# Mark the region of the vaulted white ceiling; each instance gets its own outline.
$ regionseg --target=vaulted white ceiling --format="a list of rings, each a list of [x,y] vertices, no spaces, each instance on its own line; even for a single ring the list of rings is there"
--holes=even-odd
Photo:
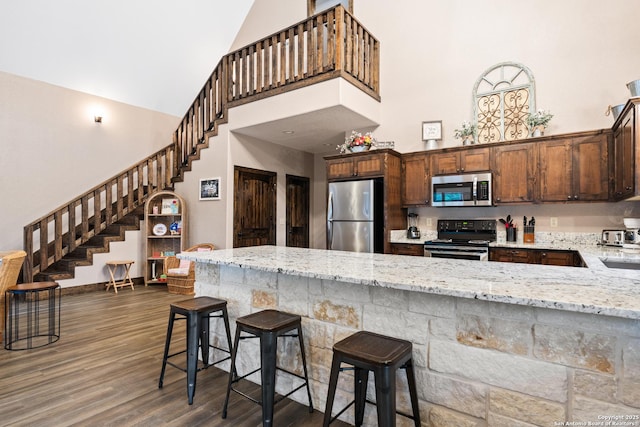
[[[24,0],[20,1],[3,1],[0,16],[0,70],[22,76],[138,106],[179,116],[183,115],[218,62],[228,51],[253,2],[252,0],[108,0]]]

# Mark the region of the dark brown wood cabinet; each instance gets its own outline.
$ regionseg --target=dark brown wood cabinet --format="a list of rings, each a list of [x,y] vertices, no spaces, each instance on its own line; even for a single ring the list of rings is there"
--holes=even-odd
[[[489,260],[492,261],[507,262],[524,263],[528,263],[532,264],[535,263],[535,258],[534,254],[530,250],[517,248],[490,248],[489,253]]]
[[[431,193],[430,186],[430,175],[429,171],[430,155],[425,152],[407,154],[402,156],[402,205],[406,207],[413,206],[429,206]]]
[[[577,251],[551,250],[537,250],[537,255],[540,264],[564,266],[584,267],[584,262]]]
[[[579,136],[563,139],[544,141],[539,143],[540,174],[539,201],[544,202],[601,201],[607,201],[609,196],[608,149],[610,132],[601,131],[595,134]]]
[[[343,154],[324,157],[326,161],[327,182],[367,179],[372,178],[382,178],[384,199],[383,205],[384,217],[384,253],[391,253],[391,244],[389,240],[390,230],[406,229],[406,209],[402,209],[401,192],[401,158],[399,153],[390,149],[379,149],[366,152]]]
[[[395,255],[423,256],[424,256],[424,248],[422,244],[400,243],[391,243],[391,253]]]
[[[437,175],[461,173],[468,173],[486,171],[490,170],[490,150],[487,146],[482,148],[465,148],[431,154],[432,170],[433,175]]]
[[[546,250],[542,249],[516,248],[494,247],[489,249],[489,260],[492,261],[521,263],[579,267],[584,267],[584,262],[577,251],[565,250]]]
[[[640,183],[636,182],[639,178],[640,174],[636,173],[636,163],[640,154],[640,150],[636,147],[636,143],[640,137],[640,125],[638,124],[640,111],[640,99],[630,99],[625,106],[623,110],[613,126],[613,139],[611,160],[611,174],[613,181],[611,198],[616,201],[628,199],[632,197],[640,195]]]
[[[491,167],[493,178],[493,199],[495,204],[526,203],[533,203],[536,197],[535,186],[535,178],[538,164],[537,157],[537,146],[533,143],[518,143],[501,146],[497,145],[492,147],[491,160]]]
[[[342,157],[333,159],[327,162],[327,180],[333,180],[373,177],[384,175],[385,167],[385,158],[378,153],[372,153],[366,152],[362,153],[348,154]]]

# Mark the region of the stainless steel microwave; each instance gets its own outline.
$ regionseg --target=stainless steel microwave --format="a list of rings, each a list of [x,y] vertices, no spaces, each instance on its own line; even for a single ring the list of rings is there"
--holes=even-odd
[[[432,190],[431,205],[435,207],[487,206],[492,206],[492,177],[490,172],[483,173],[436,176],[431,177],[431,188]]]

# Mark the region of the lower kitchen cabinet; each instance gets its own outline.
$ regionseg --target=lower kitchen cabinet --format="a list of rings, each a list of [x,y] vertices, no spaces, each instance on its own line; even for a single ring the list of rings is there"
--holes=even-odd
[[[527,263],[531,264],[535,263],[535,257],[533,252],[527,249],[513,248],[489,248],[489,261],[509,262],[522,263]]]
[[[424,256],[424,248],[422,244],[400,243],[391,243],[391,253],[395,255]]]
[[[551,265],[578,267],[584,267],[584,262],[577,251],[561,250],[551,250],[520,248],[509,248],[499,247],[499,248],[489,248],[489,260],[492,261],[521,263]]]
[[[577,251],[545,250],[538,250],[539,254],[540,264],[553,265],[565,266],[584,267],[584,263],[582,259]]]

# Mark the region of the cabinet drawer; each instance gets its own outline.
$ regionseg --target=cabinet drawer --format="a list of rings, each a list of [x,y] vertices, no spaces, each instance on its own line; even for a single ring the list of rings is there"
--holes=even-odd
[[[424,249],[422,244],[396,243],[392,243],[391,248],[392,254],[397,255],[405,255],[420,256],[424,256]]]

